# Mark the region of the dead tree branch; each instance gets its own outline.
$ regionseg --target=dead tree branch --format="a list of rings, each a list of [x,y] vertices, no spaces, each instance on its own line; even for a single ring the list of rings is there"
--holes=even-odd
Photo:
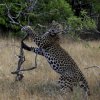
[[[90,67],[85,68],[83,69],[88,69],[96,67],[94,68],[100,68],[100,66],[92,66]]]
[[[18,57],[19,57],[18,63],[17,70],[13,72],[10,73],[12,74],[16,74],[17,76],[16,77],[16,81],[18,81],[22,80],[23,76],[24,75],[20,72],[24,71],[27,71],[35,69],[37,66],[37,55],[36,53],[35,60],[35,66],[27,69],[21,69],[22,65],[23,64],[25,60],[24,51],[22,46],[22,42],[30,35],[26,34],[25,36],[21,41],[20,53]]]
[[[27,2],[32,6],[28,6],[28,7],[27,11],[30,12],[32,12],[34,8],[37,3],[38,0],[28,0]]]
[[[10,13],[10,8],[6,3],[5,5],[7,9],[7,13],[9,20],[10,18],[10,23],[11,23],[21,26],[19,27],[23,27],[20,22],[21,21],[17,22],[13,19],[15,19],[19,18],[19,17],[21,13],[21,11],[19,11],[18,15],[15,17],[13,17]]]
[[[100,70],[100,66],[92,66],[90,67],[85,68],[83,69],[87,69],[87,70],[92,68],[94,70],[93,68],[99,68]],[[97,69],[96,71],[94,71],[95,76],[96,76],[100,75],[100,74]]]

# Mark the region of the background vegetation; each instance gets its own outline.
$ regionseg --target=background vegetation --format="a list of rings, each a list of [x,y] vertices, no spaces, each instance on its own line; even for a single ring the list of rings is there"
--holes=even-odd
[[[87,14],[89,12],[89,8],[87,7],[88,10],[84,9],[82,10],[81,14],[82,15],[78,17],[74,15],[74,12],[73,12],[71,3],[69,3],[73,0],[0,0],[0,29],[5,31],[6,30],[7,32],[10,31],[12,32],[9,32],[10,35],[20,36],[23,33],[20,33],[20,26],[13,23],[10,23],[13,21],[9,18],[9,14],[10,14],[13,19],[17,22],[19,22],[22,26],[27,25],[36,26],[38,24],[45,25],[47,26],[52,23],[53,19],[54,20],[65,26],[69,26],[69,33],[75,34],[73,33],[77,32],[78,33],[83,30],[87,30],[96,29],[98,27],[97,23],[98,23],[96,15],[98,14],[99,16],[100,8],[99,4],[100,2],[99,0],[91,0],[93,1],[87,0],[74,0],[77,1],[82,1],[83,4],[89,3],[92,4],[92,17]],[[4,33],[2,34],[7,35],[9,34]],[[94,13],[95,11],[95,15]],[[8,11],[9,9],[9,12]],[[82,16],[84,17],[81,17]]]

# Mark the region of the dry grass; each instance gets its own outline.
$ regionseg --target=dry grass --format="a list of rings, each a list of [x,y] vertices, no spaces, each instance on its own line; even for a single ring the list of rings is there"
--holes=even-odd
[[[14,81],[14,77],[15,76],[11,75],[11,71],[14,71],[17,65],[17,61],[18,61],[16,54],[17,56],[19,53],[19,48],[11,45],[20,45],[18,41],[14,41],[13,39],[6,40],[8,39],[0,39],[0,100],[70,100],[68,95],[66,94],[62,94],[57,85],[56,85],[59,75],[52,70],[44,57],[40,56],[39,55],[37,60],[38,64],[38,68],[33,70],[34,71],[29,71],[24,73],[24,79],[20,82],[16,82]],[[91,91],[92,95],[87,99],[90,100],[100,100],[100,69],[96,68],[92,68],[87,70],[83,68],[89,67],[95,65],[100,65],[100,41],[86,42],[77,42],[65,41],[65,42],[61,44],[64,49],[70,53],[70,54],[75,60],[86,77],[88,81]],[[26,61],[23,66],[26,68],[27,67],[31,67],[34,63],[34,53],[31,53],[27,51],[25,51],[26,59]],[[83,100],[81,93],[79,89],[75,89],[74,93],[72,94],[71,95],[71,100]]]

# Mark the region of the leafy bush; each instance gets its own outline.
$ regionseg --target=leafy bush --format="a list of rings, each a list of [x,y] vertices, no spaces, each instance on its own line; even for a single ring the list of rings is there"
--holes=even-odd
[[[15,17],[16,16],[18,15],[19,11],[23,11],[21,12],[26,14],[21,14],[19,18],[18,17],[17,21],[20,21],[22,25],[24,25],[28,24],[28,18],[33,26],[34,25],[38,23],[45,23],[52,22],[52,20],[54,20],[59,21],[64,20],[71,16],[73,14],[71,10],[71,8],[68,3],[64,0],[38,0],[38,1],[35,8],[32,12],[27,12],[27,10],[26,10],[28,6],[32,5],[30,4],[29,4],[23,0],[19,1],[21,0],[6,0],[6,4],[9,6],[11,15]],[[0,25],[5,25],[6,29],[7,27],[15,30],[18,30],[18,25],[16,28],[15,25],[11,25],[11,23],[9,23],[10,20],[7,15],[7,9],[5,5],[4,3],[3,5],[3,1],[0,6]]]
[[[88,30],[95,29],[96,28],[96,24],[95,21],[88,16],[87,15],[85,11],[82,11],[81,14],[82,17],[81,18],[79,17],[74,16],[70,17],[69,17],[67,21],[68,21],[68,25],[71,27],[71,31],[75,32],[76,31]]]
[[[16,25],[9,22],[11,21],[8,17],[7,13],[7,9],[5,3],[5,1],[8,6],[10,10],[10,12],[13,17],[17,17],[21,11],[21,13],[20,16],[17,18],[14,19],[18,22],[19,21],[23,26],[26,25],[34,25],[34,26],[39,23],[43,25],[44,24],[48,25],[47,24],[52,22],[54,20],[58,22],[66,22],[70,26],[72,27],[72,31],[75,30],[80,30],[84,28],[91,29],[89,28],[93,28],[95,27],[95,23],[92,19],[85,15],[84,14],[84,18],[85,19],[81,20],[82,19],[75,16],[74,15],[70,5],[69,4],[68,2],[67,4],[67,0],[37,0],[37,2],[32,11],[28,11],[28,8],[32,5],[29,1],[23,0],[1,0],[0,3],[0,26],[4,26],[4,30],[5,28],[7,29],[15,31],[13,32],[17,32],[19,33],[16,34],[20,34],[18,31],[20,30],[20,26],[18,25]]]

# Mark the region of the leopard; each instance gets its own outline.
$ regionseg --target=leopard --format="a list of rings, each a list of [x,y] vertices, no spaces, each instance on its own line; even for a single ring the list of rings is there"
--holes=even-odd
[[[31,26],[26,26],[22,28],[22,31],[28,33],[30,37],[31,37],[38,47],[31,47],[27,45],[23,42],[23,48],[26,50],[31,51],[37,54],[44,56],[49,64],[50,64],[51,68],[60,75],[60,77],[58,82],[60,86],[61,89],[70,89],[68,90],[73,91],[74,87],[78,85],[79,85],[80,89],[81,87],[85,93],[89,96],[90,94],[90,89],[87,81],[84,75],[74,60],[66,50],[62,48],[59,42],[60,39],[59,32],[60,31],[56,31],[53,29],[46,32],[42,35],[41,36],[36,33],[32,28]]]

